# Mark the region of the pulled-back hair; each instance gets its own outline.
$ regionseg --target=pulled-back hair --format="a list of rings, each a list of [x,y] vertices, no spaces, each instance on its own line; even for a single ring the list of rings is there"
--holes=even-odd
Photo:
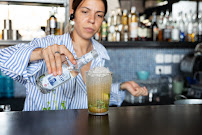
[[[81,2],[85,0],[73,0],[72,7],[72,8],[74,11],[75,12],[78,7],[81,3]],[[102,0],[102,2],[103,2],[105,7],[105,11],[104,15],[106,15],[107,11],[107,6],[108,8],[107,1],[108,0]]]

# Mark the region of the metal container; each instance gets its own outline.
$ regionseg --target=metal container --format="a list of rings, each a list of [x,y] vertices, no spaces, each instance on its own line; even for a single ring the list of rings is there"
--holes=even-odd
[[[175,100],[174,103],[175,105],[179,105],[192,104],[202,104],[202,99],[187,99],[187,97],[183,95],[177,95],[175,98],[176,102]],[[183,98],[185,99],[181,99],[177,100],[178,97]]]
[[[12,40],[13,34],[13,30],[11,30],[3,29],[2,32],[2,39],[5,40]]]
[[[4,29],[11,30],[12,30],[12,21],[8,19],[7,19],[5,20],[4,21]]]

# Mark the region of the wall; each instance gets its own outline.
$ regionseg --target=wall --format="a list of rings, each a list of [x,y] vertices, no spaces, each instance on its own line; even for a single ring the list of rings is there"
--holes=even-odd
[[[155,78],[157,78],[161,75],[154,73],[156,72],[155,70],[156,66],[161,66],[165,69],[165,74],[162,75],[166,75],[173,76],[180,74],[180,65],[176,60],[177,56],[179,56],[181,60],[183,56],[192,51],[194,50],[192,49],[163,49],[139,48],[107,48],[108,52],[111,59],[111,61],[107,61],[106,63],[106,67],[110,67],[109,68],[113,73],[113,81],[115,82],[132,80],[136,80],[137,78],[136,72],[141,70],[145,70],[150,72],[150,79]],[[160,55],[166,56],[164,54],[172,56],[172,60],[170,63],[167,59],[168,62],[158,63],[156,63],[156,56],[160,54]],[[171,74],[167,73],[166,72],[169,72],[163,67],[169,67],[170,65],[172,72]],[[165,57],[164,60],[166,59]]]

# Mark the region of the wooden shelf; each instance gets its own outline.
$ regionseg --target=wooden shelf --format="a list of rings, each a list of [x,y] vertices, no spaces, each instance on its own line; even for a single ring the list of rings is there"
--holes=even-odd
[[[199,42],[163,42],[147,41],[136,41],[120,42],[108,42],[106,41],[102,42],[101,40],[101,44],[102,44],[107,48],[132,48],[130,47],[135,48],[133,47],[140,48],[180,48],[178,49],[183,48],[195,48],[198,43]],[[0,40],[0,46],[10,46],[15,45],[21,43],[28,43],[31,41],[23,41],[19,40],[15,41],[11,40]]]

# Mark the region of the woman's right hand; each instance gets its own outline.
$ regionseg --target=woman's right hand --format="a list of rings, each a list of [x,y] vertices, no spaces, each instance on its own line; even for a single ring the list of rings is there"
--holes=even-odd
[[[44,59],[46,63],[47,69],[49,74],[53,73],[54,76],[59,75],[63,74],[62,73],[62,62],[66,60],[65,56],[68,57],[68,58],[72,64],[76,64],[76,61],[74,57],[71,52],[67,49],[65,45],[59,45],[56,44],[49,46],[45,48],[41,49],[41,55],[42,59]]]

